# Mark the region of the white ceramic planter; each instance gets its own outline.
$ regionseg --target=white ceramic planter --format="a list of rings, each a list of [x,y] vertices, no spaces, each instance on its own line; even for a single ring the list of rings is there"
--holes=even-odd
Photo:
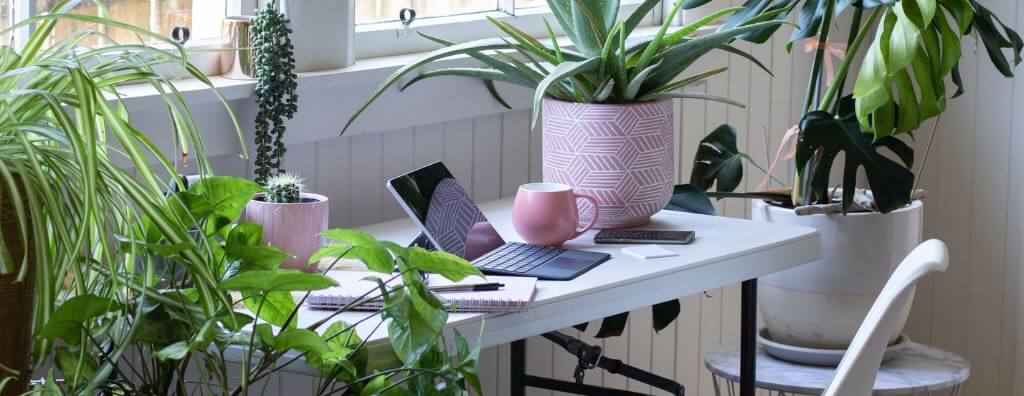
[[[354,58],[353,46],[354,0],[290,0],[283,2],[283,10],[290,22],[289,25],[292,29],[291,38],[294,48],[295,72],[313,72],[340,68],[352,65]]]
[[[919,200],[904,208],[887,214],[866,213],[796,216],[793,210],[771,205],[757,199],[752,205],[752,220],[806,226],[816,228],[821,235],[823,259],[784,271],[759,278],[758,303],[772,340],[785,344],[812,348],[845,349],[890,275],[906,255],[922,241],[923,205]],[[901,318],[891,332],[893,342],[902,330],[911,307],[912,297],[903,308]]]
[[[246,206],[245,215],[247,221],[254,222],[264,227],[264,242],[292,254],[293,258],[287,260],[282,264],[282,268],[297,269],[308,271],[315,269],[315,265],[309,265],[308,261],[322,245],[322,238],[318,235],[326,230],[328,225],[329,204],[326,196],[315,194],[302,193],[301,197],[304,202],[296,203],[272,203],[256,199],[251,200]]]

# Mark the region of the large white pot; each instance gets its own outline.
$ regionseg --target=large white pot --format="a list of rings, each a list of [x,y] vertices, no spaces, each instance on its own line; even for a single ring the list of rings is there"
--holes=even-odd
[[[354,58],[353,44],[354,8],[354,0],[290,0],[283,3],[283,11],[288,19],[292,32],[290,36],[294,47],[295,72],[313,72],[340,68],[352,65]]]
[[[905,256],[922,241],[923,205],[919,200],[904,208],[887,214],[873,213],[861,213],[797,216],[793,210],[776,206],[758,200],[753,202],[752,220],[813,227],[820,232],[823,259],[784,271],[759,278],[758,303],[772,340],[786,344],[813,348],[846,349],[878,294],[892,273]],[[909,313],[913,298],[909,298],[892,332],[892,342],[901,332]]]

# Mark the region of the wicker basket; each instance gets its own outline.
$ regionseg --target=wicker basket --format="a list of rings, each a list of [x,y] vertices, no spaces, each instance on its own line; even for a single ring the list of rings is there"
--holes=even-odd
[[[17,282],[18,273],[0,275],[0,339],[0,364],[18,371],[20,375],[5,386],[0,396],[19,395],[27,390],[31,376],[32,329],[35,291],[35,260],[31,254],[28,260],[29,270],[24,282]],[[6,245],[16,263],[20,262],[25,253],[23,249],[22,235],[6,188],[0,187],[0,197],[5,198],[0,206],[0,227]],[[33,245],[30,236],[28,246],[31,253]],[[5,372],[0,372],[0,378],[10,376]],[[7,183],[0,183],[4,187]]]

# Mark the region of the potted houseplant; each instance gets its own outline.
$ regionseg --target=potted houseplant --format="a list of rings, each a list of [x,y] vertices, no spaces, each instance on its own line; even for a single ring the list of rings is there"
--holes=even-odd
[[[828,0],[803,2],[792,41],[809,38],[815,51],[804,107],[804,118],[790,132],[797,171],[789,189],[765,191],[770,179],[766,175],[760,192],[734,192],[742,177],[742,160],[751,158],[736,150],[735,131],[726,124],[706,137],[696,155],[690,184],[677,186],[672,206],[682,209],[714,212],[707,197],[740,197],[754,199],[751,213],[754,220],[806,225],[818,229],[823,239],[823,258],[813,263],[760,278],[759,304],[770,335],[776,342],[803,347],[845,349],[881,288],[903,257],[921,241],[923,212],[919,192],[915,192],[914,151],[901,140],[927,120],[942,114],[948,98],[954,98],[964,90],[956,68],[961,57],[960,38],[976,31],[998,71],[1012,77],[1011,62],[1001,50],[1010,48],[1017,64],[1024,44],[1016,32],[1002,24],[990,11],[975,1],[912,0],[857,2]],[[832,21],[843,12],[852,12],[852,29],[847,39],[848,47],[834,75],[826,76],[823,59],[835,26]],[[833,186],[829,177],[838,153],[845,153],[841,186]],[[792,9],[796,2],[760,1],[756,7]],[[891,332],[893,339],[899,335],[910,309],[911,299]],[[857,79],[851,94],[844,97],[842,90],[847,77],[855,75]],[[750,16],[737,12],[724,25],[740,25]],[[857,189],[857,172],[863,168],[869,189]],[[762,31],[744,38],[763,43],[772,32]],[[957,92],[947,92],[947,80],[957,86]],[[779,154],[791,144],[780,141]],[[714,184],[717,191],[706,191]]]
[[[287,259],[284,264],[285,268],[304,269],[309,268],[309,260],[321,247],[320,233],[327,229],[328,224],[329,206],[328,198],[322,195],[306,193],[303,178],[289,174],[280,174],[269,178],[264,186],[266,192],[257,195],[247,203],[245,214],[247,220],[261,225],[266,231],[266,238],[270,244],[294,255],[294,257]]]
[[[782,11],[774,10],[749,19],[740,24],[695,37],[690,37],[709,22],[744,9],[730,7],[669,33],[669,28],[683,2],[675,4],[656,34],[635,43],[626,42],[636,26],[660,1],[646,0],[626,19],[617,19],[618,2],[579,1],[575,2],[548,1],[554,16],[575,48],[563,47],[551,32],[549,44],[532,38],[507,22],[490,20],[506,37],[456,44],[430,36],[423,36],[445,46],[410,63],[389,76],[346,123],[345,130],[376,99],[405,76],[437,60],[464,54],[482,63],[482,67],[456,67],[421,72],[403,85],[403,89],[424,79],[441,76],[465,76],[483,79],[499,101],[504,103],[494,88],[495,81],[528,87],[535,90],[533,104],[534,124],[543,117],[544,180],[569,184],[578,191],[595,197],[601,209],[595,228],[627,227],[645,223],[668,202],[675,177],[671,98],[715,100],[738,106],[743,105],[728,99],[700,93],[679,92],[682,88],[723,72],[725,67],[679,78],[698,58],[713,50],[723,50],[746,57],[761,66],[752,56],[728,44],[737,37],[778,26],[783,22],[772,19]],[[580,222],[588,223],[592,212],[584,205]]]

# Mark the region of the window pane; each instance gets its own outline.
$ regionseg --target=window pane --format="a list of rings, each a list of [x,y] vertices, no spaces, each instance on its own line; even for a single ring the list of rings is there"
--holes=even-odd
[[[363,24],[394,21],[399,20],[399,11],[403,8],[409,8],[416,9],[416,18],[447,16],[477,12],[497,10],[497,0],[355,0],[356,12],[356,24]]]
[[[220,25],[225,13],[225,0],[109,0],[105,2],[109,18],[146,29],[152,32],[168,36],[176,25],[183,25],[191,28],[191,40],[214,38],[220,36]],[[61,21],[56,28],[56,37],[64,37],[69,34],[90,30],[101,32],[119,43],[139,43],[139,37],[131,31],[75,21]],[[90,1],[82,1],[70,11],[76,13],[98,16],[99,10],[95,3]],[[59,0],[34,0],[37,12],[48,12]],[[107,42],[97,37],[90,37],[83,44],[94,45]]]
[[[546,0],[515,0],[515,8],[522,8],[543,7],[547,7],[548,5]]]

